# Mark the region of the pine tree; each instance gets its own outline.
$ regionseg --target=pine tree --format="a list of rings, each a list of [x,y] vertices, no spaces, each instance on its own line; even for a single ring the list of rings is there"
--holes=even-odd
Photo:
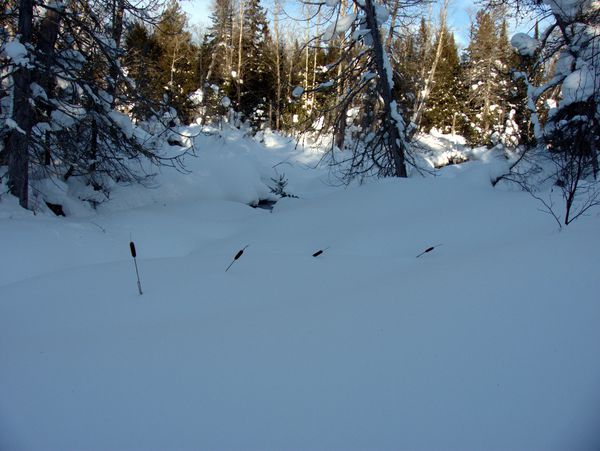
[[[419,29],[417,33],[409,32],[399,36],[396,40],[392,41],[391,53],[395,71],[403,76],[396,79],[394,87],[394,95],[405,114],[407,119],[413,116],[417,98],[419,91],[423,89],[423,81],[426,74],[425,66],[430,67],[431,63],[431,55],[430,28],[424,18],[421,18]]]
[[[512,80],[510,74],[513,62],[509,48],[506,24],[497,22],[494,18],[499,16],[498,10],[486,11],[480,10],[476,16],[476,22],[472,25],[471,40],[466,52],[465,82],[468,90],[467,101],[467,112],[469,123],[467,131],[467,138],[472,144],[481,145],[488,145],[497,143],[505,128],[507,119],[513,109],[509,98],[514,95],[515,84]]]
[[[282,118],[283,128],[287,130],[292,130],[296,128],[298,123],[301,122],[301,117],[303,113],[302,108],[302,102],[292,94],[294,87],[302,85],[303,76],[301,70],[301,57],[303,50],[301,45],[296,38],[292,44],[286,47],[283,55],[284,77],[284,105],[282,111]]]
[[[275,86],[276,82],[273,68],[270,63],[275,59],[272,53],[273,49],[265,12],[261,5],[259,0],[246,0],[244,8],[244,21],[241,50],[244,56],[244,62],[242,70],[238,75],[239,103],[236,108],[256,125],[268,121],[269,103],[276,98]]]
[[[454,36],[448,29],[444,28],[438,34],[436,41],[442,36],[443,41],[441,54],[434,79],[433,85],[426,109],[423,115],[422,126],[426,131],[434,127],[446,132],[455,131],[458,125],[460,134],[462,130],[462,112],[464,99],[461,87],[461,68]]]
[[[19,17],[17,35],[8,31],[5,44],[22,49],[18,57],[12,56],[3,61],[3,71],[10,102],[2,102],[3,123],[0,127],[0,135],[5,136],[6,161],[8,165],[8,187],[24,207],[37,208],[30,203],[31,194],[38,196],[36,184],[47,176],[67,181],[75,178],[91,187],[90,191],[107,193],[111,184],[117,181],[141,181],[147,175],[132,168],[130,161],[144,156],[154,162],[164,161],[155,152],[150,142],[140,139],[133,131],[133,125],[127,117],[115,109],[143,103],[144,99],[124,71],[120,60],[123,53],[119,46],[123,15],[135,14],[139,17],[148,17],[144,12],[117,0],[97,0],[90,2],[49,3],[32,0],[22,0],[14,4]]]
[[[164,108],[163,101],[163,84],[158,63],[161,57],[162,49],[155,35],[149,31],[147,26],[141,22],[134,22],[127,31],[125,37],[125,54],[123,64],[127,69],[128,75],[135,83],[136,88],[143,97],[152,101],[132,105],[131,113],[136,119],[145,120],[152,116],[153,112]]]
[[[471,129],[468,138],[473,144],[488,144],[494,119],[492,107],[495,99],[494,92],[496,84],[497,73],[495,68],[496,52],[495,26],[491,15],[483,11],[478,11],[475,24],[473,24],[471,39],[466,53],[468,60],[466,71],[466,77],[469,88],[469,117]]]
[[[203,45],[204,52],[209,55],[207,69],[206,73],[202,75],[203,102],[206,102],[205,96],[210,96],[210,90],[206,89],[212,86],[217,86],[224,95],[233,96],[232,88],[233,52],[234,54],[233,37],[233,19],[234,13],[232,0],[215,0],[212,7],[211,19],[211,23]],[[220,97],[215,100],[220,101]]]
[[[524,114],[527,110],[521,93],[520,95],[518,83],[513,79],[512,74],[518,63],[518,58],[510,45],[508,33],[508,25],[505,19],[500,24],[497,44],[498,50],[498,60],[496,65],[499,73],[497,89],[498,95],[498,103],[502,116],[497,125],[495,132],[491,135],[492,144],[500,144],[509,149],[514,149],[521,141],[521,129],[526,129],[528,120],[528,116]]]
[[[159,73],[165,94],[170,104],[174,106],[183,121],[189,122],[194,108],[189,98],[190,94],[198,88],[199,82],[197,77],[195,59],[198,54],[198,50],[192,42],[191,34],[187,29],[187,17],[176,0],[171,1],[161,16],[155,32],[155,37],[161,48],[161,55],[158,62]]]

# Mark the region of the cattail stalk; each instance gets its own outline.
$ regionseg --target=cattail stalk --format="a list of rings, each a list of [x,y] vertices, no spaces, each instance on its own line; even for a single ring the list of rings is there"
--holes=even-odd
[[[239,250],[232,261],[226,269],[225,273],[226,272],[227,272],[233,264],[236,261],[243,255],[244,251],[249,245],[246,245],[243,249]]]
[[[138,290],[140,295],[142,295],[143,294],[139,274],[136,257],[137,255],[135,245],[133,241],[131,241],[130,244],[130,250],[134,263],[136,273]]]

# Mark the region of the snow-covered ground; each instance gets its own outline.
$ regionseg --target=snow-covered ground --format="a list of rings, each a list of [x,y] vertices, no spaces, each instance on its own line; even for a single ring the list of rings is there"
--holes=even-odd
[[[66,219],[21,211],[8,195],[0,203],[0,450],[212,449],[589,450],[600,448],[600,218],[596,211],[560,232],[551,218],[538,211],[538,204],[524,193],[488,183],[499,163],[492,156],[478,155],[479,160],[444,168],[434,176],[381,180],[344,188],[332,185],[326,168],[314,168],[321,154],[299,149],[282,137],[266,134],[263,145],[228,130],[222,137],[197,137],[197,158],[188,158],[189,175],[166,168],[156,179],[156,189],[123,187],[95,212],[81,209]],[[268,185],[283,172],[289,181],[288,191],[301,197],[280,199],[272,212],[247,206],[269,196]],[[135,240],[144,295],[138,296],[129,239]],[[238,250],[248,245],[242,257],[224,272]],[[432,137],[427,144],[441,147],[441,137]],[[436,249],[416,259],[430,245]]]

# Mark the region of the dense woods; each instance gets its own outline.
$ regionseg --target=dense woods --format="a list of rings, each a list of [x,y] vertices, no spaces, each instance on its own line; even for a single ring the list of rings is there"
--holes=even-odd
[[[176,0],[137,6],[123,0],[64,1],[4,0],[2,17],[0,164],[7,167],[0,175],[25,209],[43,191],[38,182],[48,178],[81,185],[82,198],[96,203],[108,198],[113,183],[143,182],[148,175],[144,162],[178,165],[178,153],[163,153],[164,142],[183,144],[176,134],[177,125],[192,122],[249,127],[253,132],[267,128],[285,133],[308,133],[331,138],[332,161],[341,166],[345,180],[372,175],[405,177],[419,166],[414,138],[433,129],[466,137],[469,145],[495,147],[513,161],[511,172],[494,181],[511,180],[533,193],[539,183],[553,183],[563,190],[568,207],[582,194],[587,202],[558,222],[566,222],[600,201],[597,188],[599,119],[598,11],[591,2],[492,2],[473,15],[468,44],[461,48],[448,24],[447,2],[433,18],[426,2],[418,0],[353,1],[347,0],[288,4],[275,0],[267,5],[258,0],[214,0],[208,28],[195,32]],[[544,20],[532,26],[532,35],[517,34],[510,43],[508,16],[518,8]]]

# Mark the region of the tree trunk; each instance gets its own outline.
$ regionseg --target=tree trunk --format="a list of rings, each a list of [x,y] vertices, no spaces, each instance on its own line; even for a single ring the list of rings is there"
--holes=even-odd
[[[213,50],[207,73],[204,79],[200,84],[201,96],[201,106],[204,107],[207,103],[207,93],[208,89],[207,89],[210,85],[210,80],[212,77],[212,73],[214,69],[216,63],[218,52],[214,48]],[[202,123],[205,124],[206,114],[206,109],[204,108],[202,119]]]
[[[241,99],[241,73],[242,67],[243,45],[243,36],[244,14],[244,0],[240,0],[239,32],[238,51],[238,57],[236,78],[237,82],[236,84],[237,90],[237,103],[238,109],[240,109]]]
[[[345,84],[342,75],[345,69],[345,61],[341,61],[338,67],[337,77],[340,81],[338,85],[337,94],[337,103],[341,105],[340,111],[338,115],[336,124],[334,126],[334,145],[343,152],[345,143],[345,137],[347,125],[347,120],[348,102],[342,102],[344,95]],[[341,0],[340,17],[345,17],[348,6],[348,0]],[[340,39],[340,48],[344,48],[345,37],[343,35]],[[356,28],[356,22],[352,23],[351,35],[353,35]],[[347,54],[346,59],[349,57]]]
[[[112,25],[112,36],[115,47],[115,52],[118,51],[121,41],[123,29],[123,20],[125,5],[125,0],[113,0]],[[111,106],[114,107],[118,93],[118,82],[120,71],[117,61],[117,54],[115,53],[115,60],[111,64],[109,72],[112,80],[112,84],[109,84],[108,92],[112,97]]]
[[[312,88],[315,89],[317,85],[316,84],[316,75],[318,58],[318,54],[320,46],[319,31],[320,13],[320,9],[317,13],[316,27],[315,42],[315,47],[313,60],[312,77]],[[316,105],[316,92],[312,91],[311,95],[310,110],[311,114]]]
[[[307,3],[302,5],[306,8],[306,12],[305,10],[307,24],[305,42],[306,51],[305,54],[305,63],[304,90],[307,91],[310,89],[309,82],[309,45],[311,29],[310,14],[310,10],[309,12]]]
[[[274,19],[275,46],[276,48],[276,94],[275,117],[275,129],[279,131],[280,125],[280,119],[281,97],[281,79],[280,56],[279,24],[279,18],[280,8],[279,1],[275,0]]]
[[[398,15],[399,9],[399,0],[394,0],[393,7],[391,15],[390,26],[388,34],[386,41],[386,50],[390,53],[391,49],[393,39],[395,24]]]
[[[50,101],[54,97],[53,93],[55,85],[55,78],[52,72],[52,66],[55,60],[55,47],[59,32],[61,20],[61,16],[57,10],[53,9],[48,9],[41,23],[40,27],[38,47],[40,55],[39,59],[43,69],[36,78],[38,83],[43,89]],[[46,131],[45,136],[44,165],[49,166],[51,162],[50,132]],[[50,117],[52,110],[52,106],[49,100],[46,106],[45,111],[47,116]]]
[[[384,50],[381,36],[376,18],[375,10],[373,0],[365,0],[364,9],[366,16],[367,25],[370,30],[373,42],[373,49],[377,73],[379,80],[377,88],[384,104],[385,124],[389,126],[388,133],[388,147],[393,165],[393,171],[395,176],[400,177],[407,177],[407,173],[405,162],[404,149],[402,143],[404,142],[399,132],[399,125],[396,118],[397,112],[392,112],[392,74],[388,74],[388,70],[391,66],[389,63],[388,57]]]
[[[22,65],[13,76],[14,84],[13,118],[18,128],[12,128],[7,139],[8,185],[11,193],[17,197],[22,207],[28,208],[29,174],[29,150],[31,142],[31,135],[33,110],[30,102],[31,71],[26,67]],[[32,41],[33,7],[33,0],[19,0],[19,32],[22,44],[26,45]]]
[[[340,150],[344,151],[345,141],[345,136],[347,124],[346,121],[346,116],[347,108],[344,106],[340,113],[339,117],[338,122],[335,127],[334,142],[335,146]]]

